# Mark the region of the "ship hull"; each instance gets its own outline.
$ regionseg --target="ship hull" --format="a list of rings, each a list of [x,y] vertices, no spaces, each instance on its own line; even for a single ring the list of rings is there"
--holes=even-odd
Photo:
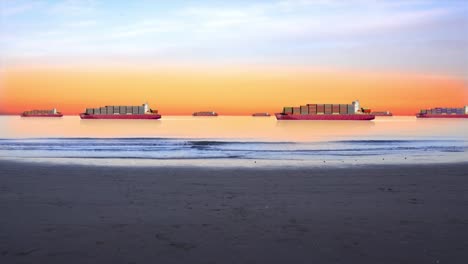
[[[111,115],[91,114],[80,114],[80,118],[83,119],[160,119],[162,115],[156,114],[141,114],[121,115]]]
[[[419,118],[468,118],[468,114],[447,114],[441,115],[443,114],[438,115],[430,114],[417,114],[416,117]]]
[[[22,114],[21,117],[61,117],[64,115],[62,114]]]
[[[275,115],[278,121],[279,120],[345,120],[354,121],[352,120],[361,121],[371,120],[375,119],[375,116],[370,114],[334,114],[336,115],[330,114],[325,114],[303,115],[294,115],[288,114],[276,113]]]

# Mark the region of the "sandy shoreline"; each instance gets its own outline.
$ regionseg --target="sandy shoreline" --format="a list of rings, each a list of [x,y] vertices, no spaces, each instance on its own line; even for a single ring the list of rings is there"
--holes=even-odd
[[[359,166],[348,168],[292,168],[271,170],[250,168],[109,167],[7,162],[0,162],[0,263],[464,263],[468,257],[468,163],[427,165],[401,165]]]
[[[187,168],[210,169],[224,168],[227,169],[258,169],[263,170],[268,169],[272,170],[283,169],[296,170],[311,169],[313,168],[328,169],[379,166],[402,166],[423,165],[440,164],[442,165],[457,164],[465,162],[466,158],[460,155],[452,156],[446,156],[435,161],[424,157],[404,157],[406,156],[378,158],[373,156],[367,157],[361,157],[351,160],[345,160],[338,158],[306,159],[256,159],[234,158],[212,158],[162,159],[140,158],[100,158],[40,157],[0,157],[0,162],[7,162],[33,164],[48,164],[54,166],[80,166],[115,167],[116,169],[124,167],[141,168]]]

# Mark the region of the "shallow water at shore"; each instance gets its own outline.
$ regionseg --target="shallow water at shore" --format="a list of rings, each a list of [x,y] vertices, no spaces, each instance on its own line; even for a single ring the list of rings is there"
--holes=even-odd
[[[220,164],[221,159],[225,165],[253,161],[270,166],[281,164],[299,165],[303,164],[312,165],[324,162],[342,164],[436,163],[458,162],[468,160],[468,137],[465,133],[468,129],[468,120],[421,120],[414,117],[378,117],[373,121],[278,121],[273,117],[226,116],[212,117],[169,116],[159,120],[82,120],[74,116],[68,116],[61,118],[24,118],[13,116],[2,116],[0,123],[5,129],[0,132],[0,158],[32,158],[58,162],[62,159],[116,160],[116,164],[120,163],[129,164],[121,159],[147,160],[133,163],[144,163],[152,160],[154,164],[166,164],[165,160],[171,160],[178,164],[194,163],[201,164]]]

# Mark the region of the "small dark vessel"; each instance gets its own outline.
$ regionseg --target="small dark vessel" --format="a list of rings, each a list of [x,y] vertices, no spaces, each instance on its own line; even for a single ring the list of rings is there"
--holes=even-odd
[[[195,112],[191,115],[196,116],[218,116],[218,114],[216,112],[212,111],[202,111],[198,112]]]
[[[256,113],[252,114],[252,116],[257,117],[270,117],[271,115],[269,113],[265,112],[259,112],[261,113]]]
[[[36,110],[26,111],[21,114],[22,117],[61,117],[64,115],[60,112],[59,112],[54,108],[55,109],[47,110]]]

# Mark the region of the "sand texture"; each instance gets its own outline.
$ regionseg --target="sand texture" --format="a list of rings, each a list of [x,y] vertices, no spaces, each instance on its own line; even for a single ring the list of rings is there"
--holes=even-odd
[[[468,263],[468,164],[381,166],[365,166],[349,168],[259,169],[149,168],[95,167],[17,163],[0,161],[0,263],[374,263]]]

